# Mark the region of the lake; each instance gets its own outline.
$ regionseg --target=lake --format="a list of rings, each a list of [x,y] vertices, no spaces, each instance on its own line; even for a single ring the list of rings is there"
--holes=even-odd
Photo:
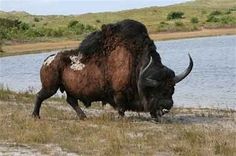
[[[189,62],[187,53],[190,53],[193,59],[194,63],[193,71],[191,73],[188,77],[176,85],[175,93],[173,97],[175,102],[174,106],[189,107],[194,107],[225,108],[236,109],[236,36],[227,36],[211,37],[175,40],[163,41],[156,41],[157,50],[161,56],[163,64],[174,70],[177,74],[183,71],[187,67]],[[31,90],[38,91],[40,87],[39,71],[43,61],[49,54],[58,52],[54,51],[49,53],[32,54],[0,58],[0,83],[14,91],[22,91]]]

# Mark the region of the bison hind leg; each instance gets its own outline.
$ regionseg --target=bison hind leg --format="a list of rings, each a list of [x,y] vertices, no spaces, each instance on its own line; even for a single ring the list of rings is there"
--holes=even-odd
[[[40,118],[39,112],[40,114],[40,108],[43,101],[49,98],[56,93],[57,89],[57,88],[50,90],[49,90],[42,88],[36,95],[35,105],[34,107],[33,114],[32,112],[33,117]]]
[[[79,107],[77,99],[69,95],[67,95],[67,101],[76,112],[79,118],[83,120],[85,117],[86,119],[86,116],[82,109]]]

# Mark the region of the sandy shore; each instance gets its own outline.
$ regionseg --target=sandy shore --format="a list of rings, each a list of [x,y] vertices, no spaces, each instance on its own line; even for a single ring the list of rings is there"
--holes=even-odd
[[[3,46],[2,48],[4,52],[0,53],[0,57],[3,56],[16,55],[30,53],[36,53],[60,49],[66,49],[75,48],[79,46],[80,41],[68,40],[66,41],[50,42],[30,43],[25,44],[7,45]],[[198,31],[188,32],[180,32],[164,33],[150,34],[150,37],[154,40],[163,40],[178,39],[187,38],[202,37],[211,36],[230,35],[236,35],[236,28],[222,28],[220,29],[203,29]]]

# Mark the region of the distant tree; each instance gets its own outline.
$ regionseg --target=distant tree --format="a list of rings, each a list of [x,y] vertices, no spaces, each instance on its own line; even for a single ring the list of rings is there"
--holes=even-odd
[[[180,11],[173,11],[175,12],[171,12],[167,15],[167,19],[170,20],[175,19],[179,19],[183,18],[184,13]]]

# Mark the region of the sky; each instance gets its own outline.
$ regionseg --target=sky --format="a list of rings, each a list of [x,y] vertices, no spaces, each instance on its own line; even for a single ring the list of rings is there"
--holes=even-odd
[[[3,11],[25,11],[31,14],[40,15],[71,15],[71,14],[75,15],[87,13],[103,12],[112,11],[118,11],[132,9],[147,7],[154,6],[164,6],[183,2],[190,1],[188,0],[0,0],[0,10]]]

